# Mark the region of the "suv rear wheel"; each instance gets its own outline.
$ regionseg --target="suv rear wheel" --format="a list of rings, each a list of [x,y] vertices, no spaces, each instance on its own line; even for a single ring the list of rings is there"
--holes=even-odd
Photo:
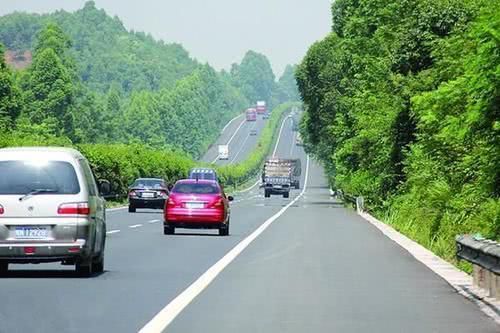
[[[289,192],[285,192],[287,193],[283,193],[283,198],[289,198]]]
[[[81,277],[89,277],[92,275],[93,269],[93,262],[91,258],[82,261],[78,261],[76,264],[76,273]]]
[[[136,208],[134,206],[130,205],[129,204],[128,211],[128,212],[133,213],[137,212],[136,211]]]
[[[264,196],[267,198],[271,197],[270,196],[270,191],[266,190],[265,191]]]
[[[101,249],[101,251],[97,257],[95,258],[94,259],[92,265],[93,271],[97,273],[101,273],[104,272],[104,262],[105,242],[105,238],[103,238]],[[104,230],[104,235],[105,233],[105,228]]]

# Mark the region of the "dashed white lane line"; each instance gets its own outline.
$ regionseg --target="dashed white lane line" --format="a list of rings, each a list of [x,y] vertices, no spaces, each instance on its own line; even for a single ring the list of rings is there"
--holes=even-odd
[[[147,223],[152,224],[160,222],[160,220],[152,220]]]
[[[121,230],[110,230],[112,231],[107,231],[106,234],[115,234],[121,232]]]
[[[140,333],[161,333],[172,322],[183,309],[189,305],[191,301],[199,295],[227,266],[259,236],[275,221],[300,199],[305,192],[307,187],[309,168],[309,157],[307,157],[305,184],[300,194],[293,200],[274,215],[267,220],[251,234],[239,243],[222,258],[211,267],[192,284],[167,305],[149,322],[138,332]]]
[[[141,227],[144,225],[142,224],[135,224],[137,225],[132,225],[128,227],[133,229],[137,228]]]
[[[275,145],[272,155],[272,157],[275,157],[279,144],[283,130],[285,124],[288,119],[291,119],[291,117],[289,114],[282,122],[278,137],[278,138]]]

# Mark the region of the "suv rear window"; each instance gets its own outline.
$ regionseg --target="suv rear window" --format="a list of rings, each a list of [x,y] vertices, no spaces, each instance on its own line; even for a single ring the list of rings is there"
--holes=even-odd
[[[205,184],[197,183],[179,183],[174,186],[172,193],[187,194],[216,194],[220,193],[220,189],[218,185],[214,183],[215,184],[211,184],[203,183]]]
[[[0,195],[19,194],[24,194],[38,190],[50,190],[50,194],[76,194],[80,192],[80,188],[77,176],[73,167],[69,162],[57,161],[42,162],[21,160],[23,161],[0,161]]]

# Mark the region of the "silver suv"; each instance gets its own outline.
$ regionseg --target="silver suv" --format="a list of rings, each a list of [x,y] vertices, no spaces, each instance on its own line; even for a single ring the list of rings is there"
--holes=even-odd
[[[87,161],[77,150],[64,148],[14,148],[0,149],[0,275],[7,272],[9,263],[29,263],[60,262],[64,265],[76,265],[76,272],[83,276],[89,276],[94,272],[102,272],[104,268],[104,253],[106,234],[105,211],[105,200],[100,196],[100,192],[109,192],[109,183],[103,182],[100,191]]]

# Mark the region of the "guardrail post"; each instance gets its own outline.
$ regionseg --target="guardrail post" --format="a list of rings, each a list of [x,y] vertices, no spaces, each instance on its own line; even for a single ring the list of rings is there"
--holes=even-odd
[[[473,285],[477,287],[481,287],[481,278],[482,280],[481,273],[481,267],[477,265],[473,264]]]
[[[489,272],[489,279],[488,277],[489,282],[489,286],[488,290],[490,298],[491,297],[496,298],[498,297],[497,290],[498,288],[497,283],[499,282],[498,278],[496,274],[492,272]]]
[[[364,212],[364,198],[361,196],[357,197],[356,198],[356,206],[358,213]]]

